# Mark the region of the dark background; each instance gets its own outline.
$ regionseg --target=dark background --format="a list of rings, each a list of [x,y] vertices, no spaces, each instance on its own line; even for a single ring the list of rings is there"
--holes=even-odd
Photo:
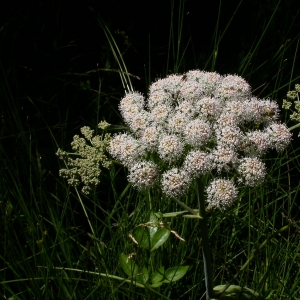
[[[210,64],[206,65],[213,49],[217,20],[220,13],[217,36],[222,35],[229,21],[233,18],[219,46],[216,69],[219,73],[238,72],[238,66],[248,53],[252,45],[258,42],[278,3],[272,0],[258,1],[251,0],[237,1],[198,1],[194,0],[182,1],[152,1],[148,3],[136,1],[111,1],[81,1],[15,1],[8,7],[1,8],[1,59],[6,69],[12,69],[25,77],[38,76],[41,82],[43,77],[64,72],[84,72],[99,67],[115,67],[107,41],[97,19],[100,17],[107,25],[124,55],[124,59],[131,73],[145,78],[144,68],[149,69],[149,52],[151,59],[151,79],[173,71],[173,54],[170,53],[169,70],[166,70],[170,27],[173,12],[173,24],[175,41],[177,44],[177,36],[180,8],[183,14],[182,54],[185,49],[183,62],[179,71],[183,72],[191,68],[210,69]],[[261,63],[271,59],[273,54],[290,39],[291,41],[297,37],[300,31],[299,20],[299,1],[285,0],[280,2],[260,45],[257,62]],[[285,57],[290,60],[296,51],[294,46],[292,51]],[[266,74],[266,76],[274,76],[275,70],[273,74]],[[124,32],[124,36],[116,31]],[[26,87],[32,90],[32,85]]]

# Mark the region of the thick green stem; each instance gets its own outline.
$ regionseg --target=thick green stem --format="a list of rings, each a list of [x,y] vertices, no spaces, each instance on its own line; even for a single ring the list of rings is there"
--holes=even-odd
[[[211,254],[209,245],[209,241],[207,221],[205,207],[203,187],[201,182],[199,178],[197,181],[197,194],[199,209],[199,214],[202,218],[199,220],[200,224],[201,233],[203,246],[202,249],[204,265],[205,280],[206,290],[206,299],[214,298],[213,297],[213,280],[212,275],[211,258]]]

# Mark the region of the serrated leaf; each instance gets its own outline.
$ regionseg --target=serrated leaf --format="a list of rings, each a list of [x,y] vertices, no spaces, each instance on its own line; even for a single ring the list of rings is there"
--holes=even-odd
[[[185,275],[189,267],[190,266],[177,266],[179,267],[175,267],[167,269],[165,273],[165,278],[164,282],[167,283],[178,281],[180,279]]]
[[[152,246],[151,251],[155,250],[156,249],[162,245],[166,242],[170,235],[170,230],[169,230],[165,228],[159,228],[151,240],[151,244]]]
[[[119,259],[120,264],[124,272],[130,277],[134,277],[137,275],[138,271],[138,267],[132,258],[129,258],[129,255],[127,255],[123,253],[121,253]]]
[[[154,284],[160,282],[164,279],[164,268],[163,266],[159,268],[156,272],[152,274],[151,279],[152,284]]]
[[[152,211],[150,214],[150,220],[149,220],[153,225],[149,227],[149,230],[150,238],[152,241],[153,237],[158,230],[157,223],[158,225],[158,220],[154,213]]]
[[[135,239],[137,242],[139,247],[144,248],[150,250],[150,237],[148,228],[144,227],[138,227],[136,228],[135,228],[132,234]]]

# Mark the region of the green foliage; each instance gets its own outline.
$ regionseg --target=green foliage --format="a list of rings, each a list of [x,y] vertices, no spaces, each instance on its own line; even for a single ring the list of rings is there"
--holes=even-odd
[[[152,279],[152,286],[157,285],[157,287],[161,285],[164,278],[165,270],[163,266],[159,268],[158,269],[158,270],[153,273],[151,277]]]
[[[134,260],[135,252],[129,255],[121,253],[120,258],[120,264],[124,272],[130,277],[141,283],[146,284],[154,288],[160,287],[163,283],[169,283],[177,281],[185,275],[188,269],[188,266],[179,266],[170,268],[165,271],[165,267],[161,266],[156,270],[153,271],[155,260],[156,262],[155,252],[153,256],[153,252],[163,245],[168,239],[172,230],[165,227],[164,223],[160,222],[155,213],[151,212],[150,215],[150,221],[144,224],[141,224],[133,230],[133,234],[129,236],[137,246],[148,250],[145,254],[145,252],[140,253],[141,257],[138,261],[146,261],[146,265],[138,267]],[[148,283],[149,276],[151,276],[151,284]]]
[[[238,286],[232,285],[230,285],[217,299],[221,299],[236,300],[240,299],[241,300],[247,300],[262,299],[257,293],[252,290],[245,287],[242,288]],[[215,293],[221,292],[225,287],[224,285],[220,285],[215,287],[214,290]],[[216,299],[211,299],[214,300]]]
[[[124,272],[131,278],[133,277],[134,278],[137,276],[138,272],[138,267],[134,261],[131,257],[126,255],[123,253],[120,254],[120,260],[119,258],[120,264]]]
[[[170,230],[169,230],[165,228],[159,228],[151,240],[151,244],[152,246],[151,251],[153,251],[160,247],[163,243],[164,244],[170,235]]]
[[[188,270],[189,267],[187,266],[182,266],[178,267],[175,267],[167,269],[165,273],[164,272],[165,278],[164,282],[167,283],[179,280],[180,279],[185,275]]]
[[[150,250],[151,248],[150,240],[150,236],[148,228],[144,227],[136,227],[133,232],[133,236],[136,242],[139,246],[139,247]]]
[[[155,288],[160,287],[164,283],[169,283],[174,282],[179,280],[185,275],[188,270],[189,266],[181,266],[170,268],[165,271],[164,272],[165,268],[163,266],[151,274],[151,285],[148,281],[150,275],[148,269],[144,266],[139,269],[137,265],[132,258],[131,255],[126,255],[121,252],[119,261],[121,266],[123,270],[129,277],[138,282],[150,287]]]

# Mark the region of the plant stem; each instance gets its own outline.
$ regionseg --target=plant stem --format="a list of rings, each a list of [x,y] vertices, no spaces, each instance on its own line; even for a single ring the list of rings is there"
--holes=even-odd
[[[127,279],[117,276],[104,273],[101,273],[83,270],[73,268],[57,267],[52,267],[52,269],[60,270],[65,273],[67,273],[64,271],[70,271],[93,275],[113,279],[124,282],[132,284],[138,287],[147,289],[151,291],[151,292],[160,296],[160,299],[166,299],[168,300],[170,298],[165,297],[155,290],[148,285],[146,285],[139,283],[131,278],[132,279]],[[0,282],[3,284],[6,283],[12,283],[21,281],[38,280],[44,280],[44,278],[40,277],[42,278],[28,278],[5,281]],[[86,279],[80,278],[73,278],[68,276],[66,277],[61,277],[62,279],[71,280],[82,281],[86,281]],[[43,268],[48,269],[48,267],[44,266],[37,266],[37,268]],[[99,279],[96,281],[89,281],[91,282],[99,284]],[[54,280],[58,277],[49,277],[50,279]]]
[[[204,265],[205,280],[206,290],[206,299],[214,298],[213,297],[213,283],[212,272],[210,252],[209,241],[207,222],[206,215],[204,199],[203,194],[203,187],[200,179],[198,179],[197,182],[197,194],[199,209],[199,214],[203,218],[199,220],[200,224],[201,233],[203,246],[202,249]]]
[[[185,204],[179,200],[175,198],[174,197],[174,201],[189,212],[193,215],[198,216],[200,220],[201,217],[202,219],[201,215],[199,216],[198,212],[197,212],[189,207]]]

